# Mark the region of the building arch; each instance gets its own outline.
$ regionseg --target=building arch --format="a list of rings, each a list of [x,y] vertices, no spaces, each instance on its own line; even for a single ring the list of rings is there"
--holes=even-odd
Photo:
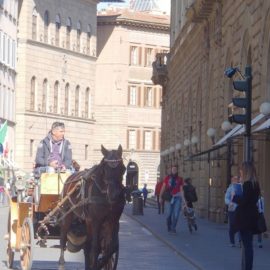
[[[54,85],[54,92],[53,107],[53,113],[57,114],[58,113],[59,101],[59,87],[60,89],[59,81],[56,81]]]
[[[85,91],[85,109],[84,107],[85,113],[85,118],[91,118],[92,108],[92,97],[90,89],[90,87],[87,87]]]
[[[59,46],[60,42],[60,35],[61,23],[61,19],[60,14],[57,14],[55,20],[55,45],[58,46]]]
[[[87,44],[86,46],[87,54],[90,55],[91,44],[92,28],[90,24],[88,24],[87,27]]]
[[[77,52],[80,52],[81,43],[81,39],[82,27],[81,21],[78,21],[77,24]]]
[[[72,25],[72,21],[70,17],[68,17],[66,23],[66,48],[69,49],[70,49],[70,41],[71,35]]]
[[[43,80],[42,96],[42,106],[41,108],[43,113],[46,113],[47,111],[47,103],[48,87],[48,80],[46,79]]]
[[[36,95],[37,97],[36,88],[37,81],[36,83],[36,78],[34,75],[31,79],[30,97],[30,110],[33,111],[36,109]]]
[[[49,16],[49,12],[47,9],[44,14],[44,42],[47,43],[48,43],[49,28],[50,20]]]
[[[70,87],[69,83],[66,83],[65,87],[64,100],[64,113],[65,115],[69,115],[69,89]]]
[[[74,113],[77,118],[79,115],[80,99],[80,87],[81,86],[77,85],[75,91],[75,108]]]

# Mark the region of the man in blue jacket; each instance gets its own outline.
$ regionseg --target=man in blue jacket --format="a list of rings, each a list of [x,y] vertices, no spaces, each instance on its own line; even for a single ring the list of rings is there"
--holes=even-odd
[[[38,146],[35,162],[35,172],[39,173],[46,172],[55,172],[59,170],[68,170],[72,169],[72,150],[70,142],[64,138],[65,128],[64,123],[60,122],[53,122],[51,129],[46,137],[42,140]]]

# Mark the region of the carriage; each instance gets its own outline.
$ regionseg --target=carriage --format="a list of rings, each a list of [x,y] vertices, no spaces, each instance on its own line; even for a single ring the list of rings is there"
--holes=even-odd
[[[66,172],[50,173],[44,173],[37,179],[31,176],[23,179],[17,177],[15,184],[16,192],[11,192],[6,241],[7,239],[7,268],[12,268],[14,260],[14,252],[20,252],[20,262],[22,270],[30,270],[32,266],[34,246],[47,247],[50,239],[59,239],[61,251],[59,262],[59,269],[64,269],[64,252],[66,248],[71,252],[77,252],[83,249],[85,256],[85,270],[116,270],[118,261],[119,247],[118,233],[119,229],[119,220],[124,207],[124,196],[121,183],[124,170],[119,170],[118,164],[122,165],[122,149],[109,151],[102,147],[104,157],[100,164],[92,168],[71,175]],[[111,198],[112,188],[115,184],[115,180],[119,185],[121,192],[117,192],[115,198]]]

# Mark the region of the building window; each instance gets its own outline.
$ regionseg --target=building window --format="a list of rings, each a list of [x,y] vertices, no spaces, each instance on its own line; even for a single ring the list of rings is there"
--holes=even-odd
[[[2,45],[3,49],[3,56],[2,54],[3,58],[2,58],[4,63],[6,63],[6,53],[7,55],[6,49],[7,45],[6,47],[6,42],[7,38],[6,34],[3,34],[3,47]]]
[[[70,39],[72,26],[72,22],[70,16],[67,20],[66,31],[66,48],[69,49],[70,49]]]
[[[145,59],[146,57],[145,65],[148,66],[152,66],[153,58],[152,54],[153,50],[154,49],[148,48],[146,48],[146,52]]]
[[[136,86],[130,86],[129,89],[129,105],[136,106],[137,102],[137,90]]]
[[[138,50],[139,52],[138,47],[132,46],[131,47],[131,51],[130,60],[131,58],[130,63],[132,65],[138,65],[138,61],[139,55]]]
[[[12,42],[12,68],[15,69],[16,67],[16,44],[14,40]]]
[[[91,41],[92,29],[90,24],[88,24],[87,29],[87,54],[90,55],[91,43],[90,45]]]
[[[49,13],[46,9],[44,16],[44,42],[47,43],[48,43],[48,36],[49,20]]]
[[[77,26],[77,52],[80,52],[80,44],[81,40],[80,42],[81,38],[81,23],[82,22],[78,21]]]
[[[42,97],[42,112],[46,113],[47,107],[47,96],[48,82],[46,78],[43,82],[43,86]]]
[[[147,150],[152,150],[152,132],[150,131],[145,131],[144,134],[144,149]]]
[[[58,109],[59,95],[59,83],[60,82],[56,81],[54,87],[54,100],[53,109],[53,113],[58,113]]]
[[[79,115],[79,108],[80,92],[80,88],[81,87],[77,86],[75,92],[75,116],[78,117]]]
[[[65,91],[64,104],[64,111],[65,115],[68,115],[69,113],[69,84],[67,83],[65,87]]]
[[[89,118],[89,117],[91,113],[91,101],[90,88],[88,87],[85,92],[85,118]]]
[[[32,77],[31,81],[31,85],[30,100],[30,110],[34,111],[35,110],[35,106],[36,92],[36,78],[34,77]]]
[[[55,45],[58,46],[59,46],[60,40],[60,33],[61,23],[61,19],[59,14],[56,15],[55,28]]]
[[[128,133],[128,149],[136,149],[136,130],[129,130]]]
[[[145,92],[145,106],[151,107],[152,105],[153,107],[153,88],[149,87],[146,87]]]
[[[37,39],[37,14],[38,16],[36,8],[33,9],[32,18],[32,39],[35,40]]]
[[[89,159],[88,158],[88,145],[85,145],[85,160]]]

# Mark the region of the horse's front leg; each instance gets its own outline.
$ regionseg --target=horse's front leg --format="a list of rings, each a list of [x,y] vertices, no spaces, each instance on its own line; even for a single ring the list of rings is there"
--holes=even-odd
[[[72,215],[70,215],[63,220],[60,229],[61,227],[60,238],[60,255],[58,263],[59,267],[58,266],[59,270],[63,270],[65,269],[65,265],[64,252],[66,249],[67,238],[67,234],[71,224],[72,219]]]
[[[92,238],[90,252],[90,268],[85,270],[97,270],[98,268],[98,264],[99,246],[99,240],[100,228],[100,224],[98,223],[93,225],[92,226]]]

